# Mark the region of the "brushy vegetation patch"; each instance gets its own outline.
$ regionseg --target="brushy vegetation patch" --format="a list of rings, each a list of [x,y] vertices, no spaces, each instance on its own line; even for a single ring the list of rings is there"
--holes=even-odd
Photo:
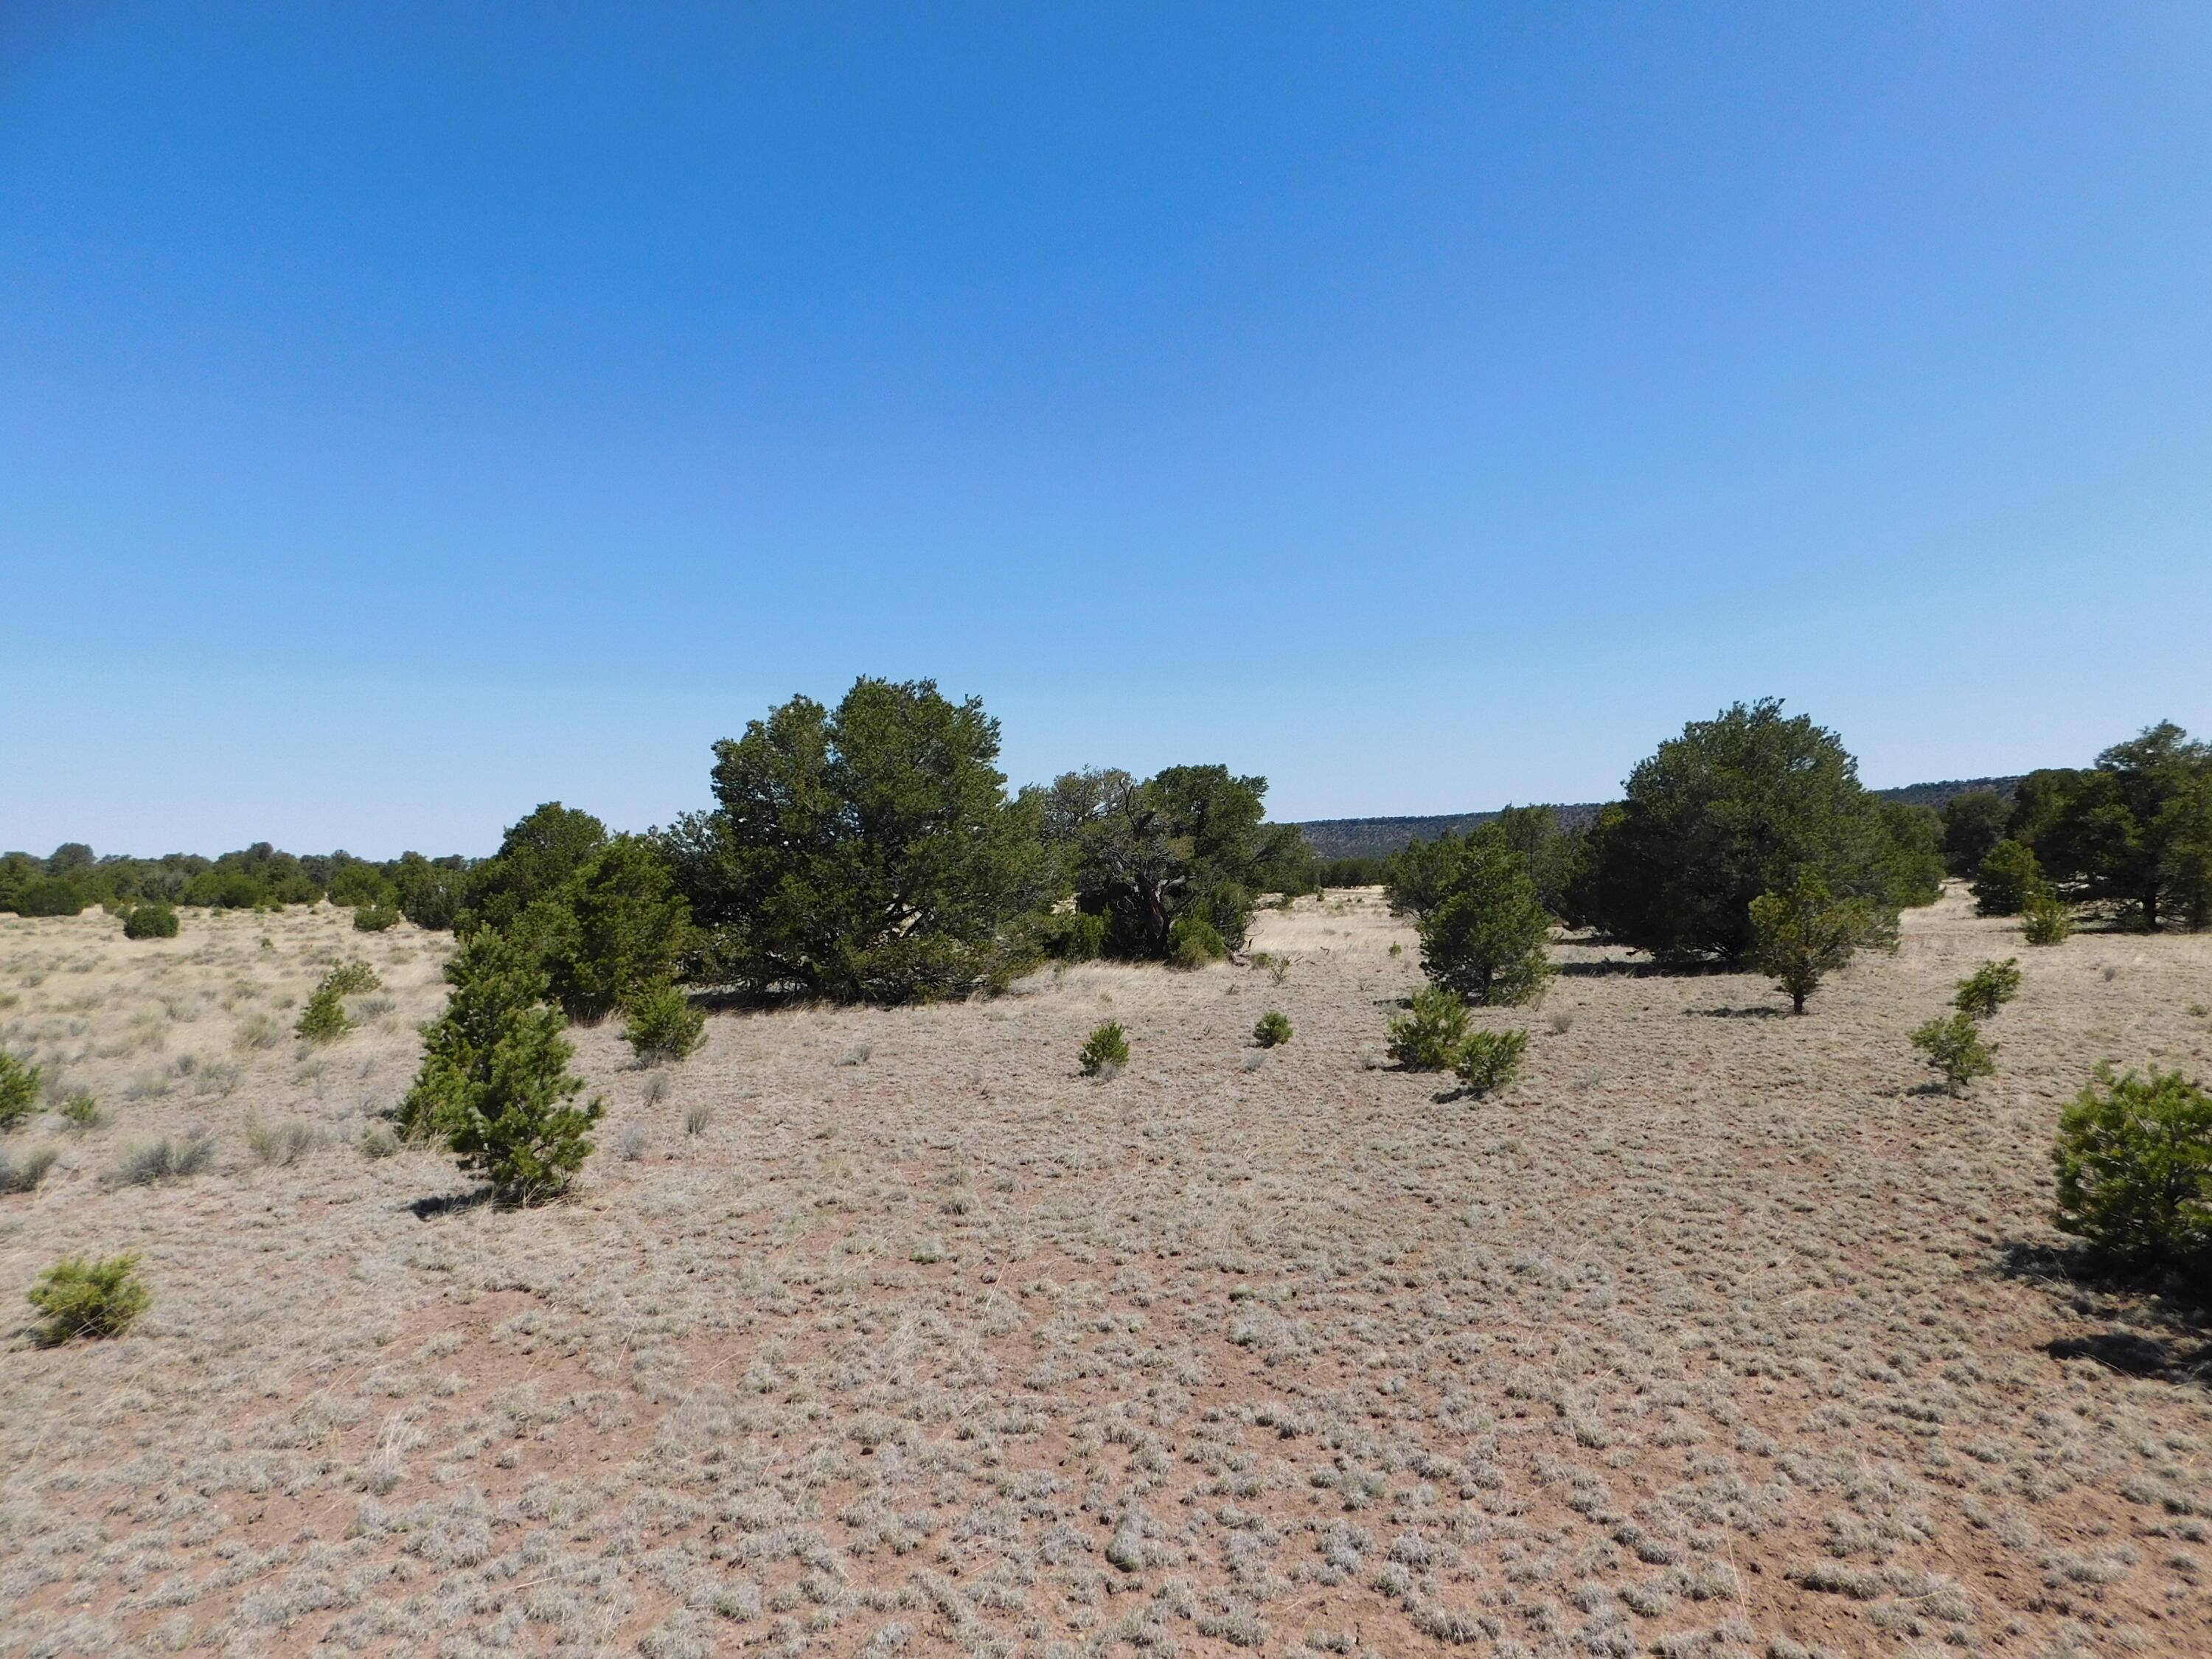
[[[1524,1030],[1473,1030],[1460,1044],[1451,1064],[1462,1090],[1480,1099],[1509,1089],[1518,1079],[1527,1052],[1529,1035]]]
[[[1973,1079],[1995,1074],[1995,1046],[1984,1042],[1978,1023],[1969,1013],[1955,1012],[1932,1019],[1911,1033],[1911,1042],[1923,1054],[1928,1065],[1938,1073],[1949,1093],[1960,1094]]]
[[[0,1133],[14,1128],[36,1114],[44,1076],[43,1069],[0,1049]]]
[[[151,1295],[137,1272],[140,1256],[134,1253],[99,1260],[67,1257],[46,1269],[27,1295],[33,1307],[46,1316],[40,1339],[52,1346],[78,1338],[102,1339],[122,1334],[151,1304]]]
[[[190,1134],[163,1138],[128,1149],[105,1178],[110,1187],[143,1186],[190,1177],[208,1168],[214,1154],[213,1139],[202,1134]]]
[[[2178,1072],[2129,1073],[2115,1079],[2108,1066],[2083,1088],[2062,1116],[2053,1156],[2057,1175],[2057,1224],[2112,1260],[2132,1269],[2203,1270],[2212,1267],[2212,1093]]]
[[[1468,1008],[1457,992],[1430,985],[1413,993],[1407,1012],[1389,1020],[1388,1054],[1394,1061],[1408,1071],[1443,1071],[1453,1066],[1468,1036],[1470,1024]]]
[[[694,1054],[705,1040],[705,1014],[675,985],[663,980],[646,987],[631,1003],[623,1035],[640,1066],[653,1066],[681,1060]]]
[[[1110,1019],[1100,1024],[1091,1032],[1079,1054],[1079,1069],[1085,1076],[1111,1078],[1128,1063],[1130,1048],[1126,1031],[1119,1021]]]
[[[50,1146],[30,1150],[12,1157],[5,1149],[0,1149],[0,1194],[21,1194],[36,1190],[58,1160],[58,1152]]]

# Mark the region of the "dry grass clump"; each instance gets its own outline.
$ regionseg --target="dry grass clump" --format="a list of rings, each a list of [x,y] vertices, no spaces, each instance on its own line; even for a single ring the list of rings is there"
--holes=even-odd
[[[161,1181],[181,1179],[198,1174],[208,1166],[213,1153],[213,1140],[204,1133],[162,1139],[129,1148],[106,1176],[107,1184],[115,1187],[150,1185]]]
[[[22,1194],[35,1191],[59,1158],[56,1148],[46,1146],[12,1155],[4,1148],[0,1148],[0,1194]]]
[[[672,1091],[607,1029],[576,1032],[579,1069],[617,1104],[571,1200],[533,1213],[482,1205],[434,1152],[216,1161],[192,1180],[103,1192],[95,1176],[126,1145],[210,1127],[196,1080],[217,1055],[240,1069],[224,1111],[366,1146],[412,1074],[445,942],[407,928],[368,936],[326,910],[201,924],[126,961],[104,917],[0,924],[8,1042],[117,1103],[35,1192],[0,1201],[0,1289],[21,1296],[57,1255],[139,1250],[162,1301],[124,1340],[46,1351],[20,1333],[0,1365],[0,1651],[1134,1655],[1230,1653],[1754,1656],[2202,1654],[2212,1632],[2212,1419],[2184,1312],[2086,1276],[2052,1222],[2051,1133],[2091,1066],[2207,1071],[2212,938],[2081,935],[2037,953],[2004,1021],[2003,1073],[1960,1097],[1921,1092],[1908,1033],[2017,934],[1953,901],[1906,918],[1900,949],[1842,970],[1801,1020],[1750,976],[1666,976],[1577,939],[1553,950],[1572,1021],[1537,1026],[1510,1095],[1443,1097],[1436,1075],[1361,1066],[1419,975],[1375,898],[1336,895],[1261,915],[1254,946],[1300,963],[1279,990],[1249,973],[1082,964],[969,1005],[723,1014]],[[231,1041],[241,1018],[313,988],[316,951],[369,952],[398,1007],[311,1066]],[[1074,1077],[1068,1057],[1109,1017],[1143,1039],[1111,1090]],[[200,1014],[168,1022],[167,1050],[100,1056],[166,990]],[[192,1054],[201,1068],[161,1095],[119,1101],[137,1069]],[[1258,992],[1297,1035],[1247,1072]]]

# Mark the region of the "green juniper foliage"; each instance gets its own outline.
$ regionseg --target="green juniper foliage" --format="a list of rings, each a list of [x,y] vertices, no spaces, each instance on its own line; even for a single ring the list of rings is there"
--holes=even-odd
[[[1218,930],[1203,915],[1188,915],[1178,918],[1170,927],[1167,960],[1170,966],[1193,970],[1226,957],[1229,950]]]
[[[1272,1048],[1290,1042],[1293,1034],[1293,1026],[1287,1016],[1279,1011],[1269,1011],[1262,1015],[1255,1024],[1253,1034],[1255,1043],[1262,1048]]]
[[[462,888],[460,905],[453,925],[463,933],[483,927],[506,931],[538,899],[559,890],[597,854],[608,841],[605,827],[594,815],[554,802],[542,804],[506,831],[499,853],[470,868]]]
[[[1109,921],[1107,916],[1069,908],[1055,909],[1041,918],[1036,927],[1040,944],[1046,955],[1061,962],[1073,963],[1097,960],[1106,953]]]
[[[1527,1030],[1472,1030],[1461,1044],[1451,1065],[1463,1091],[1480,1098],[1507,1090],[1517,1079],[1529,1039]]]
[[[1322,889],[1346,889],[1379,885],[1385,880],[1386,859],[1371,856],[1350,855],[1321,861],[1316,869],[1316,879]]]
[[[2075,927],[2072,907],[2048,888],[2039,888],[2028,897],[2021,911],[2023,939],[2032,946],[2055,946],[2071,935]]]
[[[1090,769],[1062,775],[1048,788],[1024,793],[1041,811],[1044,833],[1081,912],[1105,918],[1104,954],[1125,959],[1158,961],[1171,957],[1176,925],[1187,918],[1206,923],[1227,949],[1241,949],[1258,895],[1311,891],[1315,881],[1310,852],[1296,827],[1264,822],[1265,778],[1233,775],[1224,765],[1170,767],[1142,781],[1119,769]]]
[[[2034,775],[2025,781],[2009,834],[2030,842],[2045,872],[2077,900],[2108,902],[2138,926],[2153,930],[2169,919],[2202,927],[2212,900],[2212,745],[2191,738],[2168,720],[2144,729],[2136,738],[2108,748],[2087,771]],[[2041,779],[2031,804],[2027,785]]]
[[[1977,914],[1986,916],[2021,915],[2030,900],[2045,888],[2040,867],[2034,852],[2022,842],[2008,839],[1997,842],[1984,858],[1971,885]]]
[[[902,684],[862,678],[834,710],[800,696],[749,725],[744,737],[715,744],[714,811],[682,818],[662,842],[680,890],[705,933],[701,975],[759,992],[791,990],[848,1001],[908,1002],[962,994],[991,980],[1029,930],[1016,924],[1045,908],[1054,873],[1035,800],[1010,799],[996,765],[1000,729],[975,698],[953,704],[929,680]]]
[[[1429,985],[1412,994],[1409,1012],[1391,1018],[1389,1027],[1389,1052],[1390,1058],[1409,1071],[1439,1071],[1451,1066],[1468,1034],[1469,1018],[1465,1001],[1455,991]]]
[[[1984,962],[1972,974],[1958,981],[1954,1007],[1979,1020],[1994,1017],[2002,1005],[2017,997],[2022,977],[2015,957],[2002,962]]]
[[[1118,1021],[1108,1020],[1101,1024],[1091,1031],[1079,1055],[1079,1066],[1084,1074],[1097,1076],[1116,1071],[1127,1063],[1130,1052],[1126,1032]]]
[[[1837,899],[1816,871],[1802,869],[1785,890],[1760,895],[1751,902],[1750,916],[1754,932],[1753,960],[1760,970],[1772,977],[1778,988],[1791,997],[1795,1013],[1803,1014],[1807,999],[1826,976],[1847,964],[1874,921],[1870,906],[1864,899]]]
[[[614,836],[574,874],[531,902],[507,929],[508,933],[547,969],[556,998],[570,1018],[590,1024],[629,1003],[651,986],[676,978],[699,943],[687,901],[676,890],[667,861],[658,847],[645,836]]]
[[[2173,1267],[2203,1263],[2212,1243],[2212,1095],[2176,1071],[2113,1078],[2109,1066],[2102,1066],[2062,1115],[2053,1155],[2057,1176],[2056,1224],[2120,1262],[2136,1267]]]
[[[1996,1046],[1984,1043],[1978,1022],[1969,1013],[1956,1012],[1933,1019],[1911,1033],[1911,1041],[1923,1054],[1928,1065],[1941,1073],[1950,1092],[1959,1094],[1973,1079],[1994,1074]]]
[[[179,921],[176,910],[167,903],[149,902],[133,906],[125,911],[123,917],[125,937],[134,940],[177,938],[179,932]]]
[[[642,988],[628,1005],[628,1017],[623,1035],[640,1065],[652,1066],[685,1059],[703,1043],[705,1016],[675,984],[663,979]]]
[[[357,931],[377,933],[386,931],[397,925],[401,919],[401,912],[395,905],[388,903],[368,903],[356,908],[353,914],[352,926]]]
[[[1425,971],[1431,981],[1477,1005],[1514,1006],[1539,996],[1552,972],[1546,947],[1553,919],[1540,901],[1526,859],[1496,825],[1487,825],[1450,844],[1440,854],[1432,896],[1419,923]]]
[[[361,995],[380,989],[382,982],[372,966],[364,960],[353,959],[334,967],[321,982],[341,996]]]
[[[1970,878],[1978,870],[1984,858],[2002,836],[2010,807],[2004,797],[1992,790],[1972,791],[1953,798],[1942,806],[1941,848],[1948,874]]]
[[[1858,780],[1856,763],[1834,734],[1804,717],[1785,718],[1778,700],[1724,709],[1714,720],[1691,723],[1633,771],[1622,802],[1605,808],[1591,834],[1572,896],[1578,912],[1613,937],[1664,961],[1742,960],[1756,943],[1749,907],[1760,894],[1784,889],[1801,869],[1814,872],[1838,899],[1863,899],[1878,913],[1930,896],[1923,847],[1899,847],[1897,827]]]
[[[323,1044],[340,1040],[356,1027],[344,1007],[343,995],[326,978],[311,994],[294,1030],[296,1037],[311,1044]]]
[[[74,916],[82,913],[88,902],[86,895],[73,883],[60,877],[50,877],[28,883],[17,895],[15,908],[21,915],[31,917]]]
[[[0,1049],[0,1133],[11,1129],[36,1114],[44,1073],[42,1069]]]
[[[444,971],[453,989],[444,1012],[427,1030],[423,1065],[398,1115],[403,1133],[445,1139],[465,1170],[483,1174],[506,1201],[530,1204],[558,1195],[592,1151],[586,1131],[604,1115],[603,1097],[580,1108],[570,1103],[585,1085],[566,1070],[574,1049],[562,1037],[562,1017],[550,1003],[550,984],[544,969],[520,948],[488,927],[470,934]]]
[[[54,1346],[76,1337],[105,1338],[122,1334],[149,1307],[152,1297],[136,1271],[141,1257],[134,1253],[97,1261],[75,1257],[64,1258],[46,1270],[27,1296],[33,1306],[47,1317],[40,1340]]]

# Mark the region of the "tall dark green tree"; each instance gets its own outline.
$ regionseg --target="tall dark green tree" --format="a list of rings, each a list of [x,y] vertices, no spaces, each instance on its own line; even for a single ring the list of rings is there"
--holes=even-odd
[[[562,884],[533,902],[515,921],[510,933],[546,968],[555,997],[571,1018],[593,1023],[679,973],[699,942],[686,900],[676,889],[672,873],[659,846],[647,837],[617,834]]]
[[[2147,929],[2159,927],[2177,881],[2189,883],[2185,860],[2176,859],[2177,843],[2187,841],[2197,792],[2212,775],[2212,750],[2168,720],[2147,728],[2135,738],[2112,746],[2098,757],[2094,769],[2076,775],[2076,785],[2037,831],[2032,843],[2047,876],[2067,884],[2076,898],[2114,902]],[[2191,904],[2182,899],[2185,919]]]
[[[834,710],[799,696],[715,747],[714,811],[682,818],[662,840],[678,886],[706,933],[702,973],[760,991],[790,989],[841,1000],[898,1002],[958,994],[982,981],[1005,960],[1012,926],[1048,899],[1053,873],[1036,802],[1009,798],[997,767],[1000,729],[975,698],[953,704],[931,683],[860,678]]]
[[[1513,1006],[1539,994],[1552,971],[1546,947],[1553,917],[1541,901],[1525,854],[1511,843],[1507,829],[1493,822],[1455,842],[1435,902],[1422,916],[1419,930],[1424,969],[1430,980],[1477,1004]]]
[[[1730,707],[1711,721],[1692,722],[1631,775],[1625,800],[1607,809],[1595,830],[1575,896],[1579,908],[1607,933],[1662,960],[1741,960],[1754,945],[1750,903],[1763,892],[1784,889],[1808,869],[1838,898],[1866,898],[1875,908],[1890,912],[1909,895],[1897,892],[1896,845],[1876,799],[1858,781],[1856,763],[1833,733],[1804,716],[1786,717],[1778,699]]]
[[[431,860],[416,852],[408,851],[387,869],[397,892],[398,908],[409,921],[423,928],[441,931],[453,929],[460,914],[468,873],[468,860],[455,854]]]
[[[1881,858],[1881,886],[1889,903],[1900,908],[1934,904],[1940,898],[1947,867],[1942,848],[1942,819],[1936,809],[1916,804],[1881,800],[1879,809],[1888,845]]]
[[[488,927],[470,933],[444,970],[453,988],[441,1017],[427,1029],[423,1065],[398,1115],[403,1132],[445,1141],[464,1169],[486,1176],[502,1200],[527,1204],[557,1196],[591,1152],[588,1130],[605,1113],[602,1098],[576,1106],[584,1082],[567,1070],[574,1048],[562,1036],[562,1015],[550,1004],[550,984],[543,969],[523,946]]]
[[[1942,806],[1941,848],[1948,874],[1971,878],[1991,848],[2004,836],[2010,806],[2003,796],[1993,790],[1977,790],[1954,796]]]
[[[1141,782],[1120,769],[1090,769],[1062,775],[1037,796],[1046,832],[1082,912],[1107,919],[1107,954],[1133,959],[1165,959],[1175,925],[1187,917],[1206,922],[1231,949],[1242,946],[1255,897],[1262,892],[1309,890],[1312,856],[1296,827],[1265,822],[1266,778],[1233,775],[1223,764],[1171,767]]]
[[[464,932],[484,926],[504,932],[536,901],[557,890],[578,873],[607,843],[607,830],[594,815],[554,802],[542,804],[507,831],[497,854],[474,866],[467,874],[455,927]]]

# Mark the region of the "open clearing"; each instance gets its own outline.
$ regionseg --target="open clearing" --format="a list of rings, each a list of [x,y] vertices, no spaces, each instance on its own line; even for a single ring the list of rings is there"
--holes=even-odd
[[[611,1114],[574,1201],[521,1214],[471,1204],[449,1160],[422,1149],[367,1157],[362,1133],[405,1091],[448,939],[408,928],[362,936],[327,906],[272,917],[187,912],[182,939],[131,945],[108,917],[0,921],[0,1031],[97,1095],[108,1121],[81,1133],[51,1115],[6,1139],[63,1153],[42,1188],[0,1203],[0,1652],[395,1653],[1286,1653],[2201,1655],[2212,1650],[2212,1401],[2178,1364],[2192,1346],[2135,1304],[2055,1276],[2046,1149],[2059,1109],[2099,1060],[2205,1070],[2212,939],[2086,934],[2040,951],[1948,897],[1791,1018],[1758,978],[1636,975],[1613,952],[1573,945],[1543,1007],[1476,1018],[1533,1030],[1526,1079],[1498,1101],[1445,1097],[1443,1079],[1376,1068],[1389,1003],[1419,983],[1412,937],[1368,894],[1263,915],[1253,945],[1296,959],[1279,988],[1265,969],[1077,968],[971,1006],[717,1015],[701,1054],[665,1073],[631,1070],[612,1026],[574,1034]],[[123,1340],[38,1348],[21,1291],[60,1255],[143,1250],[153,1311]],[[2026,988],[1992,1024],[2000,1072],[1959,1101],[1930,1093],[1905,1037],[1980,959],[2018,954]],[[288,1036],[308,988],[331,962],[362,954],[387,981],[356,1035],[307,1054]],[[199,1127],[215,1138],[206,1172],[144,1187],[103,1182],[131,1147]],[[1132,1066],[1103,1084],[1073,1074],[1084,1033],[1108,1015],[1129,1027]],[[254,1156],[246,1122],[312,1127],[289,1164]],[[1296,1022],[1293,1042],[1261,1054],[1249,1032],[1271,1006]]]

